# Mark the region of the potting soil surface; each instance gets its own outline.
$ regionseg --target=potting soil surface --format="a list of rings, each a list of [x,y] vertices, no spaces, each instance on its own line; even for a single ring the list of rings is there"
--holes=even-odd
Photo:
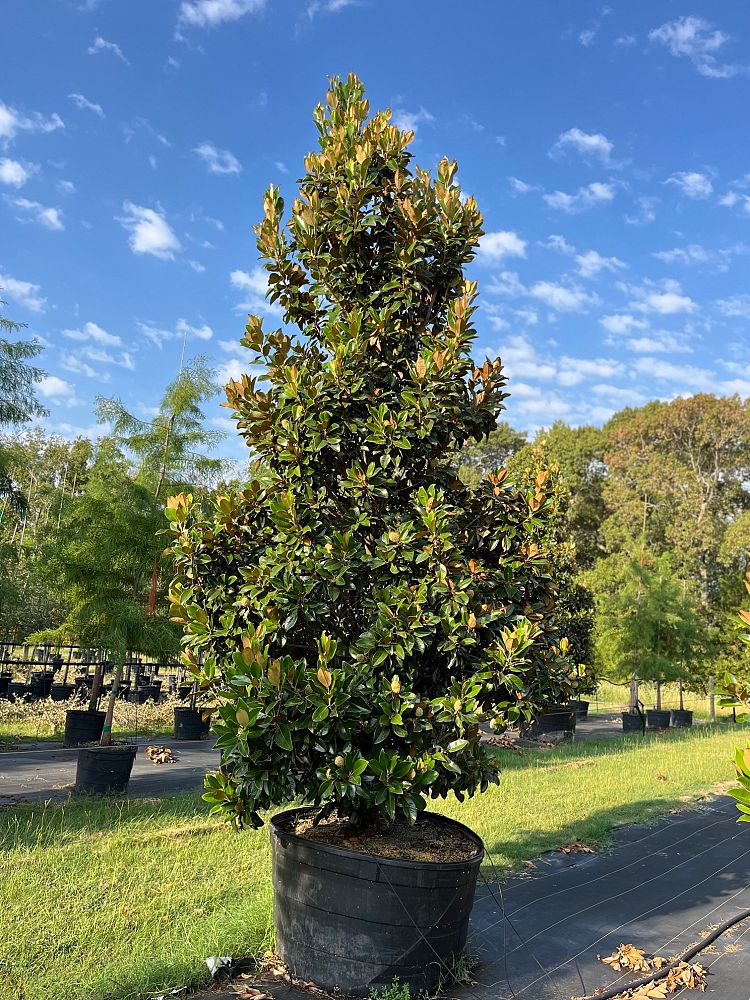
[[[707,931],[750,907],[750,828],[736,822],[737,811],[731,798],[723,797],[709,801],[697,810],[673,814],[655,824],[620,828],[610,849],[594,854],[549,854],[538,860],[529,872],[496,882],[490,863],[483,868],[472,915],[468,952],[478,960],[471,982],[446,988],[446,996],[458,1000],[567,1000],[614,986],[623,990],[637,976],[617,973],[598,959],[610,955],[622,943],[671,959],[706,936]],[[717,1000],[750,1000],[750,918],[737,925],[692,960],[708,968],[707,994]],[[271,995],[277,1000],[310,1000],[312,994],[284,983],[245,980],[231,986],[196,995],[192,1000],[216,1000],[248,995],[247,986]],[[700,996],[698,992],[681,989],[674,997]],[[487,844],[489,855],[499,845]]]

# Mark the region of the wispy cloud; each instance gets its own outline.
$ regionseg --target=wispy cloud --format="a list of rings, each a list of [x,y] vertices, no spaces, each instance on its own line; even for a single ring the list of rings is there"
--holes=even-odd
[[[118,44],[104,39],[99,35],[90,46],[87,51],[90,56],[104,52],[110,52],[125,64],[130,65],[129,61],[125,56],[122,50]]]
[[[103,109],[101,105],[91,101],[83,95],[79,93],[70,93],[69,97],[80,110],[89,110],[101,118],[105,117]]]
[[[123,210],[126,214],[117,220],[130,233],[129,246],[134,254],[149,254],[161,259],[173,259],[175,254],[182,249],[181,243],[169,224],[163,212],[126,201],[123,205]]]
[[[39,314],[46,309],[47,299],[40,294],[41,286],[35,283],[15,278],[0,269],[0,298],[9,298],[21,306]]]
[[[233,270],[230,274],[230,284],[243,293],[243,299],[236,307],[238,311],[244,311],[254,313],[277,313],[281,311],[277,303],[271,304],[266,300],[265,296],[268,289],[268,272],[263,268],[258,266],[249,271],[244,271],[239,269]]]
[[[40,380],[36,385],[36,389],[40,396],[49,401],[60,404],[73,405],[76,401],[74,388],[70,383],[65,380],[53,375],[47,375]]]
[[[45,206],[41,203],[24,198],[13,198],[5,196],[7,202],[22,213],[17,219],[23,222],[32,222],[52,231],[61,231],[65,228],[62,219],[62,213],[59,208]]]
[[[630,308],[645,313],[655,313],[661,315],[673,315],[683,313],[695,313],[699,307],[688,295],[684,293],[678,281],[667,279],[661,282],[646,281],[642,286],[623,286],[623,290],[628,291],[632,297]]]
[[[750,71],[748,66],[720,62],[716,54],[731,40],[731,36],[715,28],[704,19],[694,16],[685,16],[666,23],[652,30],[648,36],[650,41],[665,46],[672,56],[688,58],[700,75],[718,79],[727,79]]]
[[[356,5],[359,0],[310,0],[306,10],[307,16],[312,20],[318,13],[338,13],[346,8]]]
[[[8,158],[2,158],[0,161],[0,183],[19,188],[23,186],[39,168],[37,164],[24,163]]]
[[[550,155],[554,158],[569,152],[577,153],[585,159],[596,159],[606,165],[610,165],[612,152],[615,145],[604,135],[600,133],[587,133],[578,128],[574,127],[561,134],[556,142],[550,150]]]
[[[568,214],[575,214],[599,205],[611,202],[615,196],[615,189],[611,184],[600,182],[594,182],[588,185],[581,187],[573,194],[557,191],[543,195],[544,200],[549,207],[562,211]]]
[[[0,138],[9,142],[13,140],[19,132],[23,131],[41,133],[49,133],[65,127],[62,119],[56,112],[47,117],[38,112],[25,113],[0,101]]]
[[[80,329],[66,329],[62,331],[63,335],[69,339],[80,342],[92,342],[107,347],[117,347],[122,346],[121,338],[117,335],[111,334],[95,323],[88,321]]]
[[[714,189],[710,178],[706,173],[691,171],[681,171],[675,173],[663,183],[676,185],[684,196],[692,200],[702,200],[711,196]]]
[[[215,27],[223,23],[236,21],[249,14],[261,11],[266,6],[266,0],[183,0],[179,7],[178,20],[178,25],[182,26],[203,27]]]
[[[183,319],[178,319],[173,329],[163,328],[147,322],[138,322],[138,327],[145,337],[160,348],[168,341],[185,339],[207,341],[213,338],[213,330],[209,325],[193,326]]]
[[[242,167],[236,156],[228,150],[219,149],[211,143],[205,141],[192,151],[202,160],[210,173],[218,175],[225,175],[238,174],[242,171]]]
[[[392,116],[392,123],[399,129],[403,131],[411,131],[416,134],[420,125],[434,122],[434,116],[422,106],[415,112],[406,110],[402,107],[397,107],[393,109]]]

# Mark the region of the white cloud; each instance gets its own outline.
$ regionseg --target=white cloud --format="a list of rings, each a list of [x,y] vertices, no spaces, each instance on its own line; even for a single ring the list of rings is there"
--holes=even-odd
[[[56,376],[51,376],[47,375],[40,380],[36,385],[36,389],[43,398],[55,402],[64,402],[69,403],[73,402],[75,398],[75,394],[73,386],[67,381]]]
[[[636,390],[617,386],[606,383],[600,383],[591,386],[591,392],[598,397],[603,397],[613,410],[619,408],[626,406],[641,406],[647,401],[647,397]]]
[[[578,40],[581,45],[585,47],[590,47],[593,43],[596,37],[597,31],[596,29],[585,29],[579,33]]]
[[[529,293],[532,297],[542,302],[552,310],[568,312],[581,312],[598,301],[597,297],[578,288],[573,288],[547,281],[539,281],[530,288]]]
[[[729,317],[734,318],[741,318],[750,320],[750,295],[746,294],[732,296],[726,299],[717,300],[716,305],[720,312]]]
[[[70,353],[65,353],[61,358],[59,362],[61,368],[73,374],[79,374],[89,378],[96,378],[103,381],[108,381],[110,376],[108,372],[101,372],[95,369],[83,361],[77,356]]]
[[[603,182],[595,182],[580,188],[573,194],[558,191],[543,195],[544,201],[552,208],[572,214],[584,211],[596,205],[611,202],[615,195],[614,186]]]
[[[249,271],[235,270],[230,273],[230,281],[231,285],[245,293],[245,298],[236,306],[237,310],[255,313],[278,313],[282,310],[277,303],[271,304],[266,301],[265,297],[268,286],[268,272],[262,267],[256,267]]]
[[[210,173],[221,175],[239,174],[242,169],[240,162],[230,151],[220,149],[208,142],[204,142],[192,151],[203,161]]]
[[[307,7],[307,15],[311,20],[319,13],[337,13],[346,8],[355,4],[358,0],[310,0]]]
[[[698,308],[697,304],[688,296],[684,294],[678,282],[671,280],[666,280],[659,285],[649,281],[643,287],[631,287],[627,289],[634,297],[629,307],[642,312],[651,312],[663,315],[673,315],[681,313],[694,313]]]
[[[173,259],[175,253],[179,252],[182,248],[179,240],[167,221],[163,213],[126,201],[122,206],[126,216],[117,220],[124,228],[130,232],[129,245],[134,254],[149,254],[162,259]]]
[[[61,231],[65,228],[62,219],[62,211],[58,208],[45,206],[38,202],[23,198],[10,198],[6,196],[6,202],[25,214],[18,219],[23,222],[31,221],[53,231]]]
[[[95,323],[91,322],[87,322],[79,329],[66,329],[62,331],[63,335],[68,338],[80,342],[92,342],[107,347],[118,347],[123,345],[120,337],[109,333]]]
[[[65,194],[70,194],[75,193],[76,189],[74,184],[71,180],[62,179],[57,182],[57,187],[59,191]]]
[[[573,256],[577,253],[575,247],[566,240],[564,236],[557,234],[552,234],[543,245],[548,249],[554,250],[569,256]]]
[[[30,282],[16,279],[0,270],[0,298],[8,298],[33,312],[43,312],[46,307],[46,299],[40,295],[40,285]]]
[[[486,233],[481,238],[477,258],[481,263],[495,263],[507,257],[526,257],[526,242],[513,231],[498,231]]]
[[[679,263],[688,266],[711,266],[720,271],[727,271],[734,257],[750,253],[750,245],[738,243],[731,246],[715,250],[708,249],[698,244],[690,244],[684,247],[655,252],[651,255],[667,264]]]
[[[704,369],[686,365],[677,365],[672,362],[652,357],[645,357],[635,360],[634,367],[638,373],[660,381],[677,382],[693,391],[710,389],[712,385],[712,374]]]
[[[102,106],[98,103],[92,102],[83,95],[79,93],[72,93],[68,95],[79,109],[91,111],[103,119],[105,116]]]
[[[585,379],[593,377],[608,378],[616,375],[620,369],[619,363],[611,359],[584,359],[567,356],[563,356],[560,360],[557,378],[558,383],[565,386],[572,386],[577,385]]]
[[[627,335],[633,330],[644,330],[648,328],[648,324],[645,320],[639,319],[629,314],[611,314],[600,317],[599,324],[609,333],[615,335]]]
[[[692,353],[692,348],[681,339],[668,331],[658,331],[654,334],[642,337],[633,337],[624,341],[624,346],[633,352],[645,354],[662,353]]]
[[[434,116],[422,106],[417,112],[411,112],[401,108],[394,108],[392,115],[392,124],[402,131],[411,131],[416,134],[420,125],[430,123],[434,121]]]
[[[584,253],[576,255],[575,260],[578,266],[578,271],[581,276],[586,278],[595,276],[604,270],[613,272],[627,268],[627,265],[616,257],[607,257],[601,256],[596,250],[589,250]]]
[[[651,223],[656,220],[655,206],[657,203],[657,199],[647,196],[643,196],[636,199],[635,205],[638,211],[633,215],[624,215],[624,221],[630,225],[646,225]]]
[[[64,127],[64,123],[58,114],[54,113],[50,116],[45,116],[37,112],[26,114],[0,101],[0,138],[11,142],[20,131],[48,133]]]
[[[664,182],[668,184],[672,183],[679,187],[683,195],[688,198],[694,200],[700,200],[708,198],[713,192],[713,185],[709,177],[705,173],[680,171],[674,174]]]
[[[181,25],[200,27],[214,27],[223,23],[236,21],[248,14],[258,12],[264,8],[266,0],[183,0],[179,8],[178,21]]]
[[[587,133],[578,128],[571,128],[565,132],[561,133],[557,141],[550,151],[550,155],[557,156],[568,151],[572,151],[586,158],[594,157],[606,165],[610,164],[612,151],[614,147],[612,142],[604,135],[600,133]]]
[[[135,364],[131,355],[127,352],[122,352],[118,355],[114,355],[100,347],[96,347],[91,345],[87,345],[82,350],[82,356],[99,363],[116,365],[131,371],[135,369]]]
[[[138,322],[138,326],[142,333],[157,346],[161,348],[165,342],[184,338],[208,341],[213,337],[213,331],[211,327],[205,324],[201,326],[194,326],[187,323],[183,318],[178,320],[173,330],[158,327],[150,323]]]
[[[89,46],[88,51],[89,56],[103,52],[111,52],[124,63],[129,65],[128,59],[126,58],[118,44],[107,40],[99,36],[95,38],[94,42]]]
[[[531,185],[516,177],[512,176],[509,179],[512,190],[520,194],[525,194],[540,190],[539,185]]]
[[[493,276],[488,288],[488,291],[495,294],[512,297],[524,296],[528,294],[528,290],[519,279],[516,272],[504,271]]]
[[[192,259],[188,261],[190,267],[197,273],[202,273],[206,271],[206,268],[203,264],[196,260]]]
[[[3,157],[0,161],[0,183],[19,188],[23,186],[38,169],[38,165],[34,164],[23,164],[19,161]]]
[[[726,79],[748,71],[748,67],[721,63],[717,60],[717,53],[730,40],[730,36],[714,28],[710,23],[699,17],[685,15],[652,30],[648,36],[650,41],[664,45],[673,57],[687,57],[701,75],[721,79]]]

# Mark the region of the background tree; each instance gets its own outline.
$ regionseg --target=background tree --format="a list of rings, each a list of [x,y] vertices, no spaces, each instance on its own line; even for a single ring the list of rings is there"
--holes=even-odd
[[[456,450],[494,430],[505,394],[499,361],[475,366],[470,358],[477,287],[462,276],[482,233],[478,205],[455,185],[456,164],[442,159],[435,178],[410,164],[411,132],[398,132],[384,112],[369,119],[361,83],[352,75],[346,82],[333,81],[326,105],[315,112],[321,150],[310,154],[288,227],[277,188],[267,191],[257,243],[269,273],[270,296],[299,335],[264,331],[260,318],[250,316],[243,343],[266,372],[262,383],[249,374],[227,386],[228,402],[265,475],[242,492],[218,497],[210,516],[186,496],[172,497],[167,507],[175,538],[174,619],[185,626],[186,658],[205,690],[217,696],[222,769],[208,780],[207,799],[242,823],[261,824],[260,811],[296,799],[332,807],[362,826],[387,824],[397,816],[413,821],[431,795],[472,794],[497,779],[497,757],[480,738],[479,721],[493,718],[501,728],[538,708],[526,691],[557,699],[570,689],[570,665],[561,654],[548,561],[534,544],[530,527],[544,519],[551,503],[544,481],[527,494],[496,475],[470,490],[456,477]]]
[[[224,437],[223,432],[207,430],[201,404],[216,394],[215,372],[203,357],[197,357],[181,369],[176,379],[169,384],[162,398],[157,415],[150,421],[141,420],[127,410],[118,398],[97,397],[97,417],[102,422],[108,422],[112,425],[111,438],[134,461],[136,481],[151,490],[154,498],[159,499],[169,492],[206,487],[215,482],[226,464],[222,460],[202,453],[203,449],[215,447]],[[158,586],[158,561],[154,559],[148,599],[149,613],[154,611]]]
[[[596,591],[597,615],[594,636],[596,659],[601,675],[617,681],[631,680],[630,710],[635,711],[638,681],[650,681],[656,685],[656,709],[661,710],[661,686],[665,681],[689,679],[696,665],[703,662],[709,643],[707,628],[686,585],[676,576],[669,555],[651,556],[641,538],[631,556],[613,559],[599,565],[590,575],[598,577]]]
[[[472,441],[462,448],[459,458],[459,477],[468,485],[478,485],[485,474],[496,472],[505,467],[508,459],[526,444],[527,434],[514,428],[506,421],[498,421],[495,428],[479,442]]]

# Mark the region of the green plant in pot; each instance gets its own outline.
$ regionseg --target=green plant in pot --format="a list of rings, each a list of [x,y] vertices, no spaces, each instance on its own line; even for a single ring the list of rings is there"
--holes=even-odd
[[[570,676],[555,615],[556,586],[531,533],[550,508],[545,476],[530,491],[519,489],[502,470],[469,489],[456,475],[456,449],[493,431],[506,394],[500,362],[471,362],[477,289],[463,277],[482,234],[479,209],[455,184],[456,165],[443,159],[435,177],[411,167],[410,134],[391,126],[389,112],[369,116],[361,82],[333,80],[326,103],[315,110],[320,150],[309,155],[288,225],[277,188],[267,191],[257,242],[285,328],[269,332],[251,315],[242,344],[248,348],[248,373],[227,386],[228,403],[255,459],[249,486],[217,497],[210,509],[180,493],[167,501],[176,573],[170,592],[174,620],[185,628],[183,658],[208,699],[213,699],[221,769],[207,778],[205,800],[237,826],[259,827],[273,807],[302,804],[271,819],[277,952],[297,976],[352,994],[398,979],[413,990],[432,988],[464,942],[483,845],[467,828],[427,812],[431,797],[470,796],[499,781],[496,751],[480,738],[483,722],[503,728],[533,716],[557,672]]]
[[[159,504],[149,490],[132,480],[125,460],[110,440],[101,441],[83,493],[76,498],[64,515],[59,543],[50,555],[50,569],[67,598],[68,614],[60,628],[31,635],[30,641],[62,641],[75,639],[80,645],[103,650],[114,673],[105,711],[99,712],[105,663],[98,663],[88,709],[66,711],[66,735],[75,728],[78,737],[67,742],[80,746],[76,790],[95,792],[122,792],[127,785],[135,756],[135,745],[112,742],[112,727],[115,704],[129,649],[164,656],[174,655],[179,645],[177,632],[163,607],[151,614],[147,605],[151,583],[153,558],[159,556],[163,547],[157,535],[163,522]]]

